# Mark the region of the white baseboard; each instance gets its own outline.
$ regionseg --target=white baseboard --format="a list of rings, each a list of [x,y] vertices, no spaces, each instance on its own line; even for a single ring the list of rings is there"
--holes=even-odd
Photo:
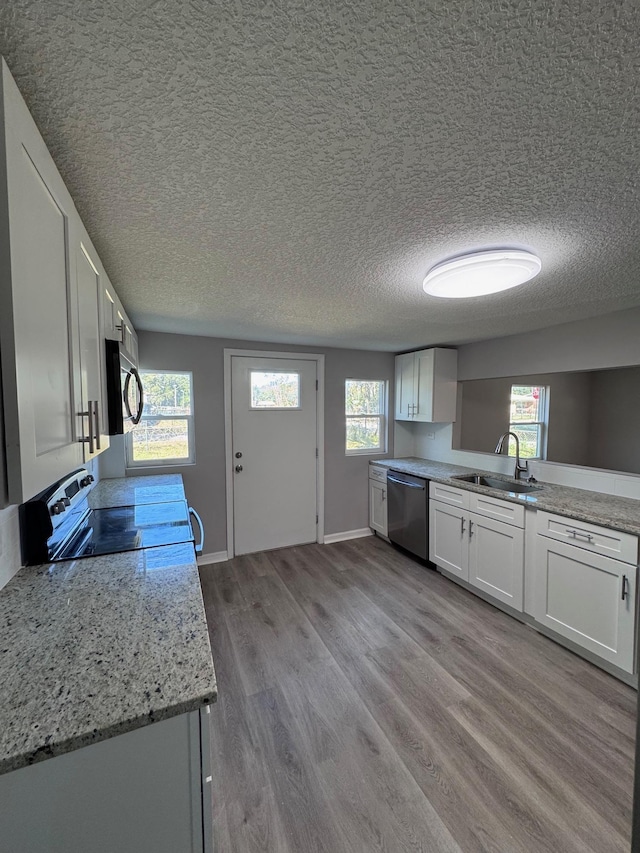
[[[373,531],[368,527],[364,528],[347,531],[344,531],[332,534],[326,534],[324,537],[324,544],[330,544],[353,539],[362,538],[373,535]]]
[[[225,550],[202,555],[197,557],[197,565],[207,565],[215,563],[223,562],[228,560],[228,552]]]

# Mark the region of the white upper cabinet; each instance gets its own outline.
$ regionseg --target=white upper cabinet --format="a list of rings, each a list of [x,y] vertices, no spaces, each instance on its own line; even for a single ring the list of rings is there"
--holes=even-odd
[[[138,367],[138,347],[137,336],[132,324],[127,316],[117,294],[108,280],[101,286],[101,305],[103,337],[110,340],[116,340],[122,343],[134,365]]]
[[[75,408],[72,354],[72,313],[69,308],[74,282],[74,260],[69,250],[69,235],[75,211],[70,197],[4,62],[2,66],[2,87],[4,122],[4,150],[0,160],[7,186],[0,189],[1,220],[4,224],[0,238],[0,255],[4,267],[0,287],[0,311],[5,431],[9,501],[15,504],[31,497],[82,463],[82,449],[76,439]]]
[[[98,260],[89,247],[81,242],[76,248],[77,295],[78,315],[79,385],[76,389],[76,397],[80,402],[77,413],[79,440],[83,447],[84,462],[88,461],[110,445],[107,425],[106,398],[103,377],[105,356],[101,331],[99,302],[102,289],[102,277]]]
[[[21,503],[35,495],[108,446],[103,398],[104,357],[103,330],[100,320],[102,290],[105,274],[67,190],[10,73],[2,59],[0,98],[0,337],[8,496],[10,503]]]
[[[457,351],[452,349],[432,348],[425,350],[396,356],[395,365],[395,419],[407,421],[449,423],[455,421],[456,415],[457,383]]]

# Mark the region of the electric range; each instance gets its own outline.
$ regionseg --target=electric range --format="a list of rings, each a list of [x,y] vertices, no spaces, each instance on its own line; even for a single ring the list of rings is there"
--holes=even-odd
[[[204,541],[204,533],[201,520],[196,511],[183,500],[137,505],[92,509],[88,503],[88,496],[93,486],[94,478],[86,469],[80,468],[20,506],[20,524],[23,565],[32,565],[191,542],[197,554],[201,554]],[[200,529],[200,541],[196,547],[191,521],[192,516],[196,520]]]

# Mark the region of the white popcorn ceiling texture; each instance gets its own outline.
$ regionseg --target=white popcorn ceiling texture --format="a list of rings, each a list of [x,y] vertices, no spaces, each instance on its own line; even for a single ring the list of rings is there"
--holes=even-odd
[[[0,8],[0,47],[69,188],[116,289],[138,328],[237,338],[389,350],[468,341],[524,331],[640,305],[638,45],[640,21],[634,1],[445,0],[396,4],[380,0],[257,0],[172,2],[168,0],[13,0]],[[543,260],[543,273],[521,289],[473,300],[443,301],[423,294],[421,282],[430,266],[452,253],[505,244],[535,249]]]

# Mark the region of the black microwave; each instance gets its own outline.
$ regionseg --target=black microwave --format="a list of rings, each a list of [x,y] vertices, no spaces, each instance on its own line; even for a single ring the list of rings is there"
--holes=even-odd
[[[144,395],[142,383],[138,371],[120,342],[115,340],[106,340],[106,369],[107,389],[108,435],[119,435],[131,431],[141,420],[144,403]]]

